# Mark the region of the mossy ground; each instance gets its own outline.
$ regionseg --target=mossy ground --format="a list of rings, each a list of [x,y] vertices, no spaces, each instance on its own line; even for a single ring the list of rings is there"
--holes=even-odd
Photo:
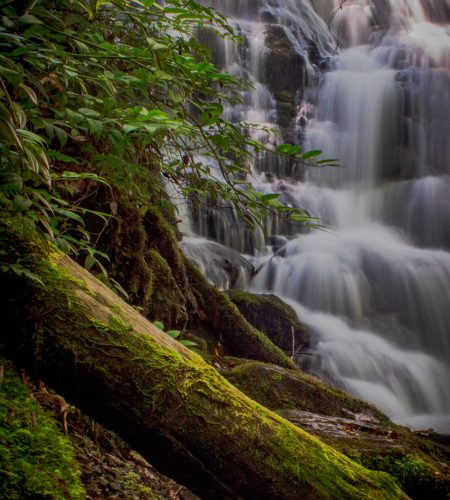
[[[32,398],[29,390],[4,360],[0,359],[0,364],[3,368],[3,378],[0,382],[0,498],[10,500],[37,499],[41,498],[64,499],[70,498],[76,500],[85,498],[85,492],[79,476],[79,468],[74,456],[74,450],[69,441],[55,424],[53,420],[44,413]]]
[[[32,394],[41,407],[53,418],[65,427],[69,439],[74,449],[74,454],[80,468],[80,476],[88,497],[94,499],[153,500],[169,499],[174,500],[199,500],[189,490],[170,479],[162,475],[147,462],[144,458],[134,451],[117,435],[94,420],[88,417],[44,384],[32,384]]]

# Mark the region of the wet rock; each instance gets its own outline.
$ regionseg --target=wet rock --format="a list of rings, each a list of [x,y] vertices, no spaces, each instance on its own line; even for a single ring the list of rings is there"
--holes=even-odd
[[[220,289],[225,290],[233,287],[238,288],[242,288],[246,286],[254,272],[254,268],[252,264],[239,253],[218,243],[200,238],[186,238],[181,242],[180,246],[185,256],[196,265],[205,276],[207,276],[211,283]]]
[[[305,78],[305,70],[306,60],[304,55],[297,52],[289,40],[283,27],[278,25],[268,25],[266,31],[266,41],[267,53],[264,70],[265,82],[272,92],[288,91],[295,92],[300,88]]]
[[[297,315],[292,308],[275,295],[254,294],[247,292],[243,292],[232,290],[228,293],[230,298],[250,324],[267,335],[273,343],[294,357],[301,352],[303,348],[309,345],[309,334],[305,327],[299,322]]]
[[[397,432],[381,426],[379,420],[368,413],[355,414],[349,411],[348,414],[354,418],[337,417],[298,410],[289,410],[286,409],[276,412],[281,416],[307,431],[313,434],[320,432],[336,438],[343,438],[347,439],[363,437],[372,440],[382,441],[384,445],[390,446],[395,444],[392,435],[394,433],[398,436]]]
[[[276,254],[287,244],[289,240],[286,237],[277,235],[271,237],[272,250],[274,254]]]
[[[266,38],[265,42],[267,51],[262,72],[262,83],[265,83],[274,96],[277,102],[277,121],[280,126],[284,128],[288,127],[295,115],[297,94],[302,94],[304,85],[306,78],[306,59],[304,54],[301,54],[295,50],[286,33],[282,26],[272,24],[267,26],[266,31]]]

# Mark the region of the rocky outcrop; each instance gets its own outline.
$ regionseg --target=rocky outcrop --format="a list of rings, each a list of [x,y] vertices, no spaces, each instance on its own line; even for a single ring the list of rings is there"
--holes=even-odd
[[[292,308],[278,297],[271,294],[255,294],[233,290],[229,290],[228,295],[232,301],[250,324],[267,335],[273,343],[282,349],[294,358],[302,352],[302,349],[309,345],[309,334],[305,326],[300,323],[296,313]]]
[[[302,88],[306,77],[305,70],[306,62],[305,57],[296,51],[289,40],[284,28],[279,25],[269,24],[266,28],[266,36],[265,41],[267,51],[263,73],[264,77],[263,83],[267,85],[270,91],[276,94],[277,92],[288,91],[293,93]]]
[[[290,124],[295,116],[296,112],[296,102],[298,97],[302,95],[306,80],[305,57],[296,51],[289,40],[283,27],[275,24],[268,24],[266,30],[266,54],[262,71],[262,83],[266,84],[269,89],[274,96],[277,102],[277,123],[283,128],[287,128]]]
[[[196,265],[209,280],[214,285],[220,289],[225,290],[231,288],[245,288],[248,284],[252,275],[255,270],[252,264],[239,253],[218,243],[201,238],[184,238],[180,245],[185,256]]]
[[[228,355],[274,363],[284,367],[293,368],[295,363],[263,333],[249,323],[226,295],[208,284],[199,270],[192,263],[187,263],[189,281],[197,302],[198,311],[191,319],[188,326],[191,331],[196,332],[205,330],[209,337],[216,340],[218,347],[223,348]]]

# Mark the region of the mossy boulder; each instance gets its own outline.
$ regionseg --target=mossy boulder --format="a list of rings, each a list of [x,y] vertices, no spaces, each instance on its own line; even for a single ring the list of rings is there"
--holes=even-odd
[[[405,492],[415,499],[427,498],[446,499],[450,491],[450,446],[437,443],[393,422],[379,410],[367,403],[329,386],[318,379],[298,371],[294,371],[267,364],[233,359],[229,360],[223,359],[221,373],[238,388],[258,402],[271,409],[301,428],[313,434],[361,464],[371,469],[385,471],[395,476]]]
[[[1,340],[10,355],[84,411],[115,431],[161,470],[201,495],[211,498],[305,499],[322,498],[375,499],[407,498],[387,474],[369,471],[242,394],[199,357],[158,329],[72,260],[35,239],[24,239],[18,219],[1,223],[0,241],[5,251],[1,256],[2,281],[6,284],[0,306],[4,321]],[[16,255],[20,255],[23,273],[10,266],[16,261]]]
[[[224,363],[224,368],[221,372],[227,379],[246,394],[271,410],[292,409],[332,416],[348,417],[352,414],[363,413],[376,418],[384,422],[388,420],[386,416],[372,406],[344,392],[329,386],[316,377],[306,374],[299,370],[292,370],[265,363],[239,360],[233,360],[231,369],[226,368],[228,363]]]
[[[295,311],[278,297],[272,294],[256,294],[234,290],[229,290],[228,295],[231,300],[250,324],[267,335],[273,343],[294,357],[305,347],[309,345],[310,336],[305,326],[301,324]]]
[[[296,367],[291,359],[263,333],[251,325],[239,311],[237,307],[233,304],[228,296],[208,284],[199,270],[191,263],[187,261],[186,265],[189,282],[194,293],[198,307],[197,313],[193,315],[188,326],[193,331],[205,331],[209,333],[209,337],[213,336],[223,349],[225,354],[239,357],[267,362],[290,368]]]

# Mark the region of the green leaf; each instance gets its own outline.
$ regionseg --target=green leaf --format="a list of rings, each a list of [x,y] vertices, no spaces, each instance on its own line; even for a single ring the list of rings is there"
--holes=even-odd
[[[110,131],[109,135],[109,139],[112,144],[114,148],[116,153],[120,155],[124,153],[125,147],[125,139],[123,135],[119,130],[115,129],[114,129]]]
[[[179,93],[171,89],[169,89],[168,92],[168,94],[171,100],[176,104],[177,104],[183,101],[183,96]]]
[[[84,108],[80,108],[79,111],[80,114],[87,116],[91,118],[96,118],[100,117],[100,113],[97,111],[92,109]]]
[[[59,142],[62,149],[66,144],[68,139],[68,134],[61,128],[55,126],[54,129],[54,131]]]
[[[310,151],[303,153],[305,154],[300,155],[303,160],[309,159],[320,155],[323,152],[320,150],[310,150]]]
[[[337,159],[323,159],[325,160],[316,161],[317,165],[323,165],[335,167],[335,166],[339,166],[339,160]]]
[[[180,343],[186,347],[197,347],[198,345],[198,343],[187,339],[184,339],[180,340]]]
[[[282,195],[274,193],[273,193],[269,194],[266,194],[262,196],[261,197],[261,201],[265,202],[269,202],[270,201],[278,198]]]
[[[61,208],[56,208],[54,212],[67,218],[72,219],[78,222],[84,226],[84,222],[83,218],[79,215],[69,210],[68,210]]]
[[[36,142],[43,145],[46,144],[46,140],[38,135],[28,130],[24,129],[17,129],[17,131],[18,135],[31,141]]]
[[[164,331],[164,325],[161,321],[155,320],[157,321],[153,321],[153,325],[160,329]]]
[[[156,109],[151,109],[153,110],[149,110],[146,114],[147,119],[156,120],[154,121],[162,120],[166,120],[170,119],[170,117],[166,112]]]
[[[97,260],[94,255],[88,254],[85,260],[84,265],[85,269],[89,271],[93,266],[96,262]]]
[[[134,123],[124,124],[123,129],[125,133],[126,134],[127,134],[136,130],[142,129],[145,128],[145,123],[143,122],[138,122]]]
[[[290,154],[290,151],[292,147],[292,145],[288,144],[281,144],[277,146],[275,150],[277,153],[286,154]]]
[[[43,24],[43,22],[35,16],[30,14],[27,14],[22,16],[18,18],[19,23],[24,24]]]
[[[86,3],[80,0],[77,0],[78,3],[88,15],[88,19],[92,19],[93,17],[93,12],[89,5]]]
[[[180,337],[181,333],[181,331],[177,330],[170,330],[166,332],[168,335],[174,339],[176,339]]]
[[[169,48],[168,46],[162,43],[158,42],[158,41],[151,37],[147,37],[147,42],[151,50],[154,51],[165,50]]]
[[[92,134],[99,135],[102,133],[103,129],[103,124],[102,122],[98,120],[94,120],[88,117],[87,121],[89,128],[89,132]]]

